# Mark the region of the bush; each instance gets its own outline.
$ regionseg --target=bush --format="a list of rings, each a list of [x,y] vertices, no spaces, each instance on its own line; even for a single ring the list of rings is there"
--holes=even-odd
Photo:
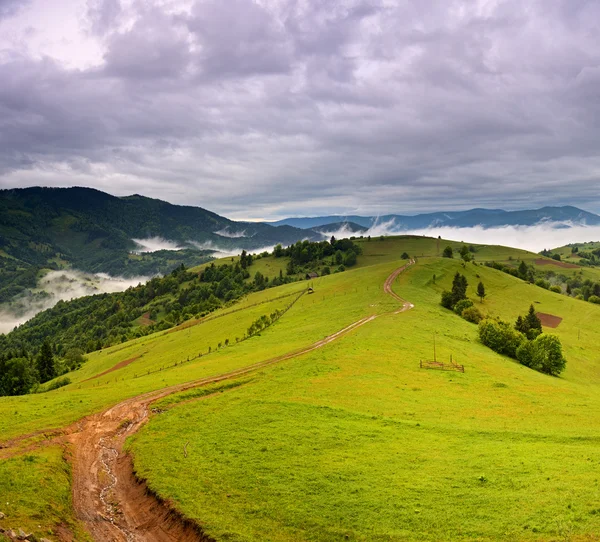
[[[472,323],[479,324],[483,318],[482,314],[476,307],[473,306],[466,308],[462,311],[461,316],[467,321]]]
[[[444,258],[453,258],[453,250],[451,246],[446,246],[442,254]]]
[[[452,293],[453,292],[445,291],[442,294],[441,301],[441,305],[446,308],[450,310],[452,310],[454,302],[454,297]]]
[[[550,283],[547,281],[543,279],[538,279],[535,281],[535,285],[545,289],[549,289],[550,287]]]
[[[533,341],[524,341],[519,347],[516,352],[516,357],[519,362],[523,365],[534,369],[538,369],[534,365],[534,354]]]
[[[69,377],[61,377],[63,378],[58,378],[52,382],[46,387],[42,390],[39,390],[43,392],[48,392],[65,386],[71,383],[71,381]]]
[[[562,294],[562,289],[561,287],[557,285],[554,285],[550,287],[550,291],[553,291],[551,292]]]
[[[462,299],[455,304],[453,309],[456,314],[461,315],[462,315],[463,311],[468,308],[473,306],[473,302],[471,300],[467,299]]]
[[[563,355],[562,350],[562,346],[558,337],[553,335],[541,334],[535,340],[531,342],[532,352],[532,368],[553,376],[558,376],[564,369],[566,365],[566,360]]]
[[[596,296],[597,295],[593,295],[588,298],[588,302],[590,302],[596,304],[600,304],[600,297]]]
[[[405,260],[409,260],[410,258],[407,252],[403,252],[402,256],[401,254],[401,259]]]
[[[516,359],[516,351],[526,339],[523,334],[515,330],[508,324],[504,322],[487,319],[479,322],[479,336],[482,343],[496,352]]]
[[[328,275],[332,272],[331,271],[329,266],[325,266],[322,270],[321,274],[323,275],[321,276]]]

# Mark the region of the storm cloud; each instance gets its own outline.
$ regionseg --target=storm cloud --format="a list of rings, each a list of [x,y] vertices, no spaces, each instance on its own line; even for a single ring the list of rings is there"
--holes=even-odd
[[[54,0],[50,20],[44,0],[0,0],[0,187],[86,185],[120,195],[140,193],[177,203],[196,204],[234,218],[276,218],[289,215],[410,213],[475,207],[529,208],[550,204],[574,204],[593,211],[600,210],[599,176],[600,172],[600,43],[597,38],[600,4],[590,0],[419,1],[221,0]]]

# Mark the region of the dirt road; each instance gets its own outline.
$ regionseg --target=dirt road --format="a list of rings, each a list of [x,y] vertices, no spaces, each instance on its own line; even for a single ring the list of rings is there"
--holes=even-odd
[[[207,541],[212,540],[203,534],[200,526],[184,518],[167,503],[161,501],[149,491],[144,483],[137,480],[134,474],[131,458],[122,451],[126,438],[137,431],[147,422],[151,403],[165,396],[192,388],[238,377],[277,363],[309,353],[334,341],[375,319],[376,315],[362,318],[339,331],[305,348],[228,373],[158,390],[126,400],[101,413],[87,417],[65,430],[66,436],[60,438],[70,442],[73,460],[73,503],[76,515],[86,526],[94,540],[105,542],[132,542]],[[411,261],[393,272],[385,282],[383,290],[403,304],[396,313],[407,311],[414,306],[393,292],[392,286],[398,275],[415,262]]]

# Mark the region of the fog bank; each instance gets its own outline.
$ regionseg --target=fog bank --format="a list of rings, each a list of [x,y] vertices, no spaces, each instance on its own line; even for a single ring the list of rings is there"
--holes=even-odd
[[[38,283],[38,288],[35,292],[18,296],[14,300],[0,308],[0,333],[8,333],[16,326],[25,322],[40,312],[52,307],[61,300],[65,301],[89,295],[118,292],[124,291],[128,288],[147,281],[150,277],[139,277],[129,278],[113,277],[103,273],[97,274],[91,274],[73,270],[63,271],[52,271],[45,275]]]
[[[445,227],[435,227],[413,230],[398,230],[393,221],[375,225],[363,234],[354,232],[344,228],[334,231],[323,233],[326,237],[334,236],[340,238],[359,236],[420,235],[431,237],[436,237],[440,236],[445,239],[468,243],[491,245],[501,245],[524,249],[536,253],[546,249],[552,249],[572,243],[579,243],[600,240],[600,226],[588,226],[570,223],[546,222],[531,226],[506,226],[494,228],[485,228],[478,226],[465,228]]]
[[[137,239],[131,239],[139,246],[133,251],[136,253],[150,253],[162,250],[171,250],[176,251],[183,250],[185,247],[179,245],[175,242],[159,237],[151,237],[153,238]]]

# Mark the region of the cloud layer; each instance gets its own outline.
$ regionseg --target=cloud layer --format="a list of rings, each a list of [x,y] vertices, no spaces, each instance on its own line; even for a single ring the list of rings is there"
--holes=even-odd
[[[196,204],[233,217],[279,217],[289,215],[406,213],[477,206],[515,208],[568,203],[600,211],[598,140],[600,135],[600,43],[597,38],[600,4],[592,0],[471,1],[313,0],[56,0],[52,4],[56,25],[48,24],[45,0],[2,0],[0,10],[0,187],[83,184],[119,194],[141,193],[179,203]]]
[[[32,294],[19,296],[9,303],[0,308],[0,333],[8,333],[16,326],[27,321],[38,313],[52,307],[61,300],[66,301],[85,296],[103,293],[121,292],[131,287],[147,281],[149,277],[135,277],[129,278],[113,277],[106,274],[90,274],[75,270],[66,271],[52,271],[46,274],[39,282],[37,292]]]
[[[575,225],[566,223],[546,222],[531,226],[509,226],[490,228],[484,228],[480,226],[460,228],[454,227],[436,227],[399,231],[393,221],[378,224],[364,232],[356,233],[347,228],[342,228],[336,231],[323,232],[324,238],[329,238],[333,235],[337,238],[345,238],[362,235],[366,236],[415,235],[431,237],[440,237],[447,240],[484,245],[498,245],[524,249],[535,253],[573,243],[581,243],[600,240],[600,226]]]

